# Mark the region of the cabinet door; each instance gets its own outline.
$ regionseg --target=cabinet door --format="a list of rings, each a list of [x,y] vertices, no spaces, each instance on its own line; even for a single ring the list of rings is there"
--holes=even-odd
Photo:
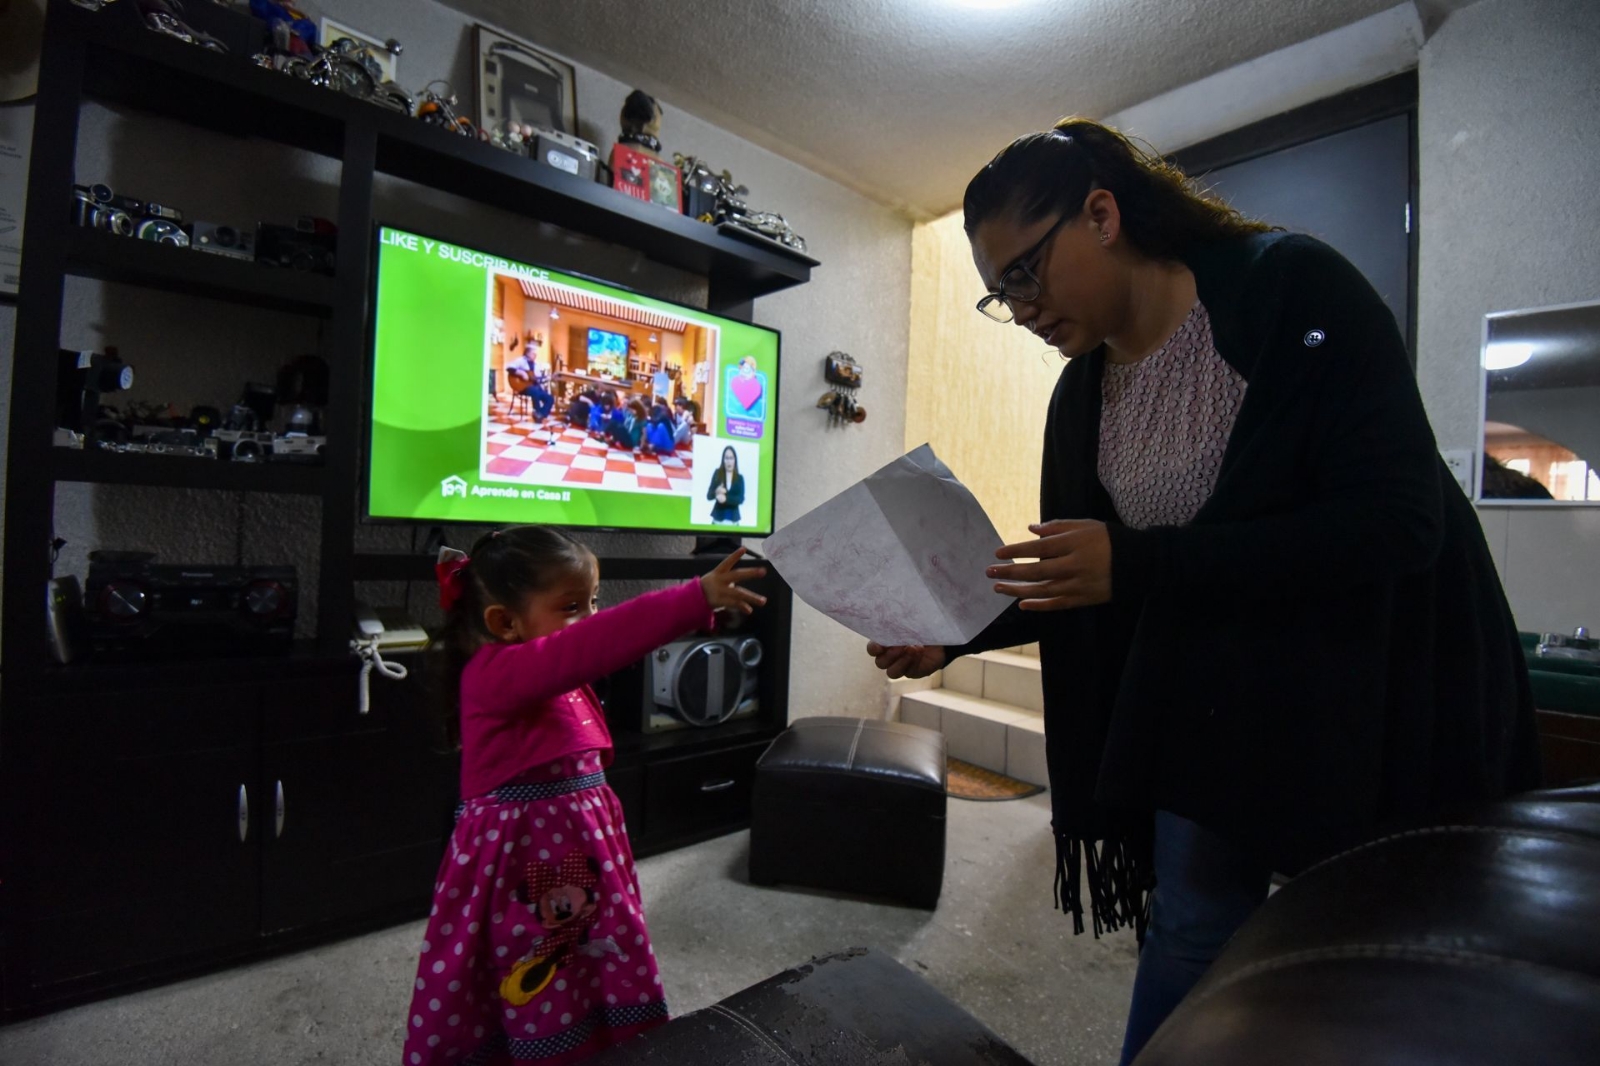
[[[642,842],[645,850],[656,850],[720,832],[731,831],[748,824],[755,764],[770,741],[764,741],[687,757],[650,763],[645,769],[645,802],[647,828]]]
[[[268,934],[340,919],[424,913],[431,896],[456,797],[458,759],[444,750],[421,678],[400,682],[373,678],[369,714],[358,715],[354,679],[342,678],[266,692],[267,735],[283,737],[282,721],[315,722],[308,735],[266,744],[262,761],[263,931]]]
[[[12,864],[26,900],[19,938],[30,999],[48,997],[48,987],[159,962],[174,961],[253,939],[258,927],[258,840],[250,814],[264,800],[257,789],[256,710],[251,691],[228,689],[165,689],[126,692],[93,700],[44,699],[18,734],[18,762],[24,764],[22,852]]]

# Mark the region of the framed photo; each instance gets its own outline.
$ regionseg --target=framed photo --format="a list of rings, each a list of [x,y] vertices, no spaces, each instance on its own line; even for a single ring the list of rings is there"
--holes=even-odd
[[[540,126],[571,135],[578,134],[574,67],[539,50],[532,45],[481,25],[473,26],[475,91],[479,126],[493,132],[503,131],[508,123]]]
[[[324,18],[321,23],[320,43],[325,47],[340,39],[347,38],[352,39],[365,46],[382,71],[384,80],[392,82],[397,81],[396,74],[399,56],[389,51],[386,40],[378,39],[330,19]]]

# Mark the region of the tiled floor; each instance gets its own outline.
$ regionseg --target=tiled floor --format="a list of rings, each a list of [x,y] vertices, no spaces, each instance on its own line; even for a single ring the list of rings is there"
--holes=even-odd
[[[692,458],[686,449],[681,455],[658,456],[620,449],[558,419],[535,420],[521,403],[514,413],[507,399],[498,397],[490,400],[485,421],[487,463],[483,473],[492,479],[529,485],[598,487],[629,492],[645,491],[686,497],[691,493]]]

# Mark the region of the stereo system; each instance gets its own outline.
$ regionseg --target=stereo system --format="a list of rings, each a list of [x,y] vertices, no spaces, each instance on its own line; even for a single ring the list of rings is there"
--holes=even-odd
[[[649,700],[641,716],[640,728],[646,732],[688,727],[712,727],[734,719],[755,715],[759,709],[757,668],[762,660],[762,644],[753,637],[735,634],[697,637],[668,644],[651,655],[648,668]]]
[[[148,553],[92,552],[85,591],[89,644],[97,655],[116,657],[154,657],[204,654],[273,654],[287,651],[293,639],[297,609],[296,569],[286,566],[196,566],[156,563]]]
[[[674,730],[707,729],[760,714],[759,669],[763,653],[761,642],[745,633],[727,633],[697,636],[667,644],[597,684],[611,726],[650,734]]]

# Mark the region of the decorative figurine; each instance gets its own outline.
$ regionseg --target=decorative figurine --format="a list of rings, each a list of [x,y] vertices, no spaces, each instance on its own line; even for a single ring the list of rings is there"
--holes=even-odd
[[[662,111],[654,97],[636,89],[626,99],[621,114],[622,131],[612,153],[611,162],[614,187],[638,199],[655,203],[682,213],[682,175],[678,168],[661,160],[659,135]]]

